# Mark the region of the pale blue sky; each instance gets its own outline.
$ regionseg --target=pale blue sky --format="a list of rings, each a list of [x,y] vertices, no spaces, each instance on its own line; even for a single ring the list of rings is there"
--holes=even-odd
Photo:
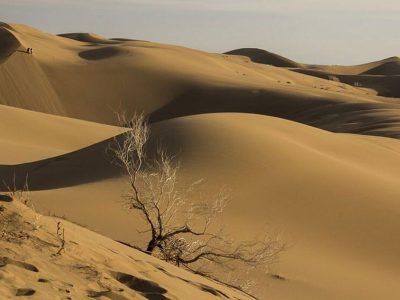
[[[277,53],[297,61],[306,63],[351,64],[361,63],[393,56],[400,56],[400,0],[232,0],[34,0],[0,0],[0,21],[24,23],[52,33],[79,32],[93,32],[109,37],[121,37],[141,39],[181,45],[214,52],[221,52],[242,47],[259,47]]]

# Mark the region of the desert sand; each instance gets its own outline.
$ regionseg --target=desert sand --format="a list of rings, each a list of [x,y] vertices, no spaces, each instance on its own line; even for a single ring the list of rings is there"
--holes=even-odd
[[[208,193],[216,193],[221,186],[229,187],[231,202],[220,224],[228,224],[239,239],[267,225],[269,230],[278,234],[289,246],[267,273],[257,275],[260,283],[257,293],[260,299],[398,299],[400,295],[398,280],[400,273],[398,232],[400,227],[400,118],[398,57],[356,66],[321,66],[298,63],[269,52],[240,49],[227,54],[208,53],[192,49],[143,41],[111,39],[88,33],[72,33],[54,36],[20,24],[0,24],[0,116],[2,120],[0,143],[0,177],[9,183],[15,177],[18,185],[23,183],[28,173],[31,200],[38,213],[61,216],[88,229],[61,220],[69,236],[65,254],[48,260],[55,247],[51,245],[39,254],[34,242],[18,244],[5,242],[0,254],[13,260],[34,265],[45,274],[26,271],[20,264],[10,263],[0,269],[7,284],[1,290],[8,300],[18,288],[35,288],[37,299],[55,299],[58,289],[69,289],[65,284],[74,284],[73,299],[86,299],[87,293],[107,290],[109,299],[130,299],[143,296],[143,292],[127,288],[115,278],[115,271],[150,281],[168,292],[162,294],[169,299],[247,298],[245,294],[178,269],[114,241],[142,245],[145,237],[137,232],[144,224],[122,207],[120,197],[126,188],[121,172],[111,162],[106,150],[114,138],[126,129],[118,127],[115,112],[143,112],[150,117],[153,141],[162,141],[181,163],[180,176],[182,186],[203,177]],[[32,240],[54,243],[57,218],[43,216]],[[7,212],[14,212],[29,220],[30,226],[35,226],[36,214],[21,204],[4,204]],[[71,266],[75,263],[96,268],[96,276],[89,278]],[[36,283],[39,276],[50,277],[50,284]],[[204,292],[204,285],[221,292]],[[27,47],[33,47],[33,54],[23,53]]]
[[[13,228],[12,233],[1,237],[0,262],[2,284],[0,290],[0,299],[14,299],[22,296],[31,299],[110,299],[114,300],[143,299],[217,299],[221,297],[233,299],[254,299],[239,291],[227,287],[190,273],[98,234],[77,225],[52,217],[44,217],[35,213],[31,209],[20,203],[15,202],[3,204],[4,210],[2,217],[6,217],[10,221],[9,228]],[[57,234],[57,225],[64,232],[65,248],[61,248],[61,241]],[[56,254],[62,249],[61,254]],[[12,258],[18,256],[18,260]],[[11,243],[13,248],[9,249]]]

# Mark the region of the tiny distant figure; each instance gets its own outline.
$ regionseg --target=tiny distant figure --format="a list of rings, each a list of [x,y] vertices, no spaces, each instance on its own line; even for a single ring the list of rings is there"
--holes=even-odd
[[[26,53],[30,54],[28,53],[30,53],[30,48],[27,48]]]
[[[30,49],[30,54],[33,54],[33,49],[32,48],[28,48]]]

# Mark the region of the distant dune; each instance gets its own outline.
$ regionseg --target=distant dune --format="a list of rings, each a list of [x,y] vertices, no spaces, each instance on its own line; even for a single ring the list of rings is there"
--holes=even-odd
[[[324,79],[329,80],[335,78],[341,82],[353,86],[358,85],[362,88],[367,88],[377,92],[379,96],[380,95],[386,97],[393,97],[400,98],[400,75],[341,75],[330,73],[323,71],[315,69],[307,69],[298,68],[290,70],[300,73]]]
[[[79,41],[84,42],[99,44],[117,44],[118,42],[119,41],[115,41],[109,40],[103,37],[93,33],[67,33],[63,34],[59,34],[58,36],[67,38]]]
[[[12,32],[21,43],[34,49],[33,56],[17,52],[0,66],[0,80],[8,84],[0,86],[0,100],[2,104],[75,118],[116,125],[114,112],[140,110],[152,115],[153,121],[191,114],[219,112],[247,112],[281,117],[337,132],[350,132],[397,137],[397,133],[392,128],[397,126],[397,121],[391,113],[399,108],[398,102],[390,99],[375,96],[376,92],[330,80],[317,79],[283,68],[249,62],[236,56],[212,54],[181,47],[138,41],[119,41],[115,44],[108,44],[105,39],[92,35],[82,34],[89,40],[93,37],[101,40],[94,44],[42,33],[27,26],[11,24]],[[392,78],[393,83],[384,84],[385,94],[397,93],[391,89],[396,87],[397,78]],[[381,111],[388,111],[387,119]],[[372,117],[379,111],[379,118]],[[19,72],[23,65],[25,72]]]
[[[400,98],[400,57],[392,57],[378,61],[354,66],[338,66],[318,65],[302,64],[264,50],[249,48],[244,48],[227,52],[227,54],[240,55],[250,58],[252,61],[263,64],[272,65],[279,67],[286,67],[293,71],[328,80],[334,77],[338,78],[341,82],[351,85],[358,84],[363,87],[370,88],[378,92],[379,95],[387,97],[396,97]],[[379,77],[367,76],[369,75],[380,75]]]
[[[363,73],[363,74],[376,75],[400,75],[400,57],[396,57],[392,59],[395,61],[393,61],[387,62],[382,64]]]
[[[234,238],[241,239],[268,225],[268,230],[277,233],[291,246],[267,272],[254,275],[261,283],[258,293],[261,299],[298,300],[323,299],[397,300],[400,293],[398,281],[400,274],[400,241],[397,237],[400,226],[400,101],[398,57],[356,66],[328,66],[300,64],[275,54],[257,49],[240,49],[227,54],[214,54],[177,46],[125,39],[111,40],[93,34],[77,33],[54,36],[24,25],[0,23],[0,180],[23,186],[27,173],[34,206],[38,211],[62,216],[116,240],[141,246],[145,239],[139,232],[143,225],[142,221],[122,207],[121,196],[126,190],[125,181],[106,149],[125,128],[118,127],[116,113],[145,112],[151,123],[150,152],[160,141],[181,162],[179,186],[183,187],[203,177],[204,188],[193,193],[193,198],[216,194],[223,185],[230,190],[231,198],[225,216],[218,221],[230,229]],[[60,259],[63,266],[78,258],[81,264],[93,264],[100,277],[86,279],[77,273],[79,268],[71,267],[63,271],[75,286],[72,292],[100,291],[99,278],[110,283],[112,290],[98,297],[121,300],[133,297],[152,299],[246,299],[246,295],[168,266],[136,251],[66,222],[70,250]],[[13,256],[11,260],[32,264],[58,280],[61,276],[54,264],[36,250],[13,245],[14,253],[1,246],[0,269],[9,278],[0,290],[10,296],[21,286],[35,289],[39,295],[46,295],[46,290],[31,273],[25,273],[10,263],[1,267],[2,256]],[[162,288],[157,295],[147,295],[122,286],[115,271],[140,278]],[[46,217],[35,237],[51,237],[51,225],[57,221]],[[10,205],[7,210],[18,210],[31,221],[37,217],[33,212]],[[58,296],[59,281],[51,281],[48,300]],[[33,54],[26,54],[27,47],[33,48]]]
[[[263,64],[267,64],[279,67],[300,68],[302,65],[289,59],[279,55],[269,52],[265,50],[254,48],[240,48],[242,49],[231,50],[233,51],[226,52],[226,54],[233,55],[239,55],[248,57],[254,62]]]

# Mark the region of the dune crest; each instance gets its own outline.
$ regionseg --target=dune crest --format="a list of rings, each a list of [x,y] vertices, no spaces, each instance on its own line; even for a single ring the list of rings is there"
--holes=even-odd
[[[106,47],[102,48],[83,51],[79,53],[79,56],[87,60],[97,60],[110,58],[116,56],[123,52],[119,49],[114,47]]]
[[[302,64],[300,64],[282,56],[269,52],[265,50],[254,48],[242,48],[227,52],[224,54],[235,55],[239,55],[249,57],[253,62],[272,65],[277,67],[298,68],[302,67]]]
[[[376,75],[400,75],[400,58],[398,58],[394,61],[385,63],[381,65],[371,69],[363,73],[363,74]]]
[[[58,36],[78,41],[83,42],[98,44],[117,44],[120,42],[115,40],[110,40],[103,37],[94,33],[66,33],[64,34],[58,34]]]
[[[21,44],[17,37],[12,34],[9,27],[2,24],[0,24],[0,64],[4,62],[13,54],[20,48]]]
[[[396,56],[373,62],[351,66],[327,65],[302,64],[261,49],[243,48],[227,52],[227,54],[241,55],[249,58],[258,63],[264,64],[268,64],[280,67],[285,67],[296,72],[328,80],[334,79],[349,85],[367,88],[377,91],[378,95],[386,97],[395,97],[400,98],[400,58]]]
[[[0,105],[0,117],[2,126],[0,128],[0,165],[15,165],[45,159],[72,152],[111,138],[123,132],[123,128],[106,125],[52,115]]]
[[[14,29],[20,40],[34,49],[34,55],[14,55],[0,66],[0,78],[10,83],[0,87],[0,102],[3,104],[97,122],[116,125],[116,117],[110,112],[124,110],[129,112],[139,110],[152,115],[153,121],[194,114],[220,112],[243,112],[276,116],[337,132],[348,132],[397,137],[393,127],[398,126],[398,120],[392,114],[400,108],[399,103],[389,98],[377,97],[375,91],[353,85],[358,80],[363,85],[375,88],[385,95],[398,95],[398,77],[372,78],[363,77],[363,81],[356,78],[340,78],[341,82],[329,80],[330,73],[314,78],[291,70],[303,70],[298,68],[286,68],[254,63],[236,56],[213,54],[182,47],[139,41],[114,41],[111,46],[95,35],[77,35],[77,40],[46,34],[26,26],[13,24]],[[92,43],[77,41],[92,38],[101,40]],[[286,60],[271,53],[273,59]],[[379,119],[374,117],[379,111]]]
[[[253,63],[236,56],[213,54],[186,48],[141,41],[121,41],[113,45],[99,43],[95,45],[43,33],[26,26],[12,24],[24,44],[34,47],[34,55],[15,55],[0,67],[0,78],[10,83],[0,87],[0,100],[3,104],[97,122],[116,125],[115,115],[109,112],[125,110],[129,112],[139,110],[152,115],[153,121],[194,114],[220,112],[243,112],[268,115],[289,119],[336,132],[349,132],[397,137],[392,128],[398,125],[391,112],[398,110],[399,104],[389,99],[375,96],[376,92],[367,89],[351,86],[356,79],[348,79],[347,84],[324,79],[318,79],[291,71],[291,69]],[[387,84],[381,89],[389,90],[396,85],[397,78],[387,78]],[[388,111],[387,115],[379,113],[379,120],[375,118],[375,112]],[[371,125],[380,130],[370,130]],[[363,117],[358,116],[361,107]],[[380,85],[375,80],[371,85]]]
[[[231,191],[229,204],[218,222],[225,225],[234,239],[244,239],[259,230],[276,233],[291,246],[269,270],[245,276],[259,280],[261,287],[257,292],[261,299],[303,300],[378,299],[397,300],[399,293],[400,264],[398,257],[400,242],[397,237],[400,226],[400,102],[399,75],[395,75],[399,58],[394,57],[356,66],[325,66],[300,64],[264,50],[247,49],[249,55],[260,55],[265,63],[254,63],[248,56],[210,53],[182,47],[128,39],[108,40],[94,34],[79,33],[55,36],[21,24],[0,24],[5,43],[0,49],[6,58],[0,65],[0,179],[10,186],[23,187],[28,174],[31,200],[38,211],[63,216],[125,244],[120,244],[63,220],[44,217],[37,229],[31,220],[41,219],[36,214],[10,201],[9,197],[0,195],[0,218],[5,213],[21,227],[21,235],[11,235],[8,241],[0,241],[0,276],[6,284],[0,285],[0,295],[25,296],[53,299],[70,295],[72,299],[101,298],[117,300],[140,299],[248,299],[247,296],[160,262],[149,256],[131,249],[126,244],[143,245],[147,239],[142,220],[136,215],[128,213],[121,200],[127,189],[121,171],[112,161],[108,147],[121,131],[116,113],[143,112],[149,119],[152,134],[147,148],[153,152],[160,141],[180,164],[178,187],[185,188],[201,178],[205,179],[203,189],[193,192],[192,197],[210,199],[224,187]],[[50,252],[57,251],[57,224],[60,220],[66,230],[66,252],[52,261]],[[13,36],[25,48],[34,48],[31,55],[15,50]]]

